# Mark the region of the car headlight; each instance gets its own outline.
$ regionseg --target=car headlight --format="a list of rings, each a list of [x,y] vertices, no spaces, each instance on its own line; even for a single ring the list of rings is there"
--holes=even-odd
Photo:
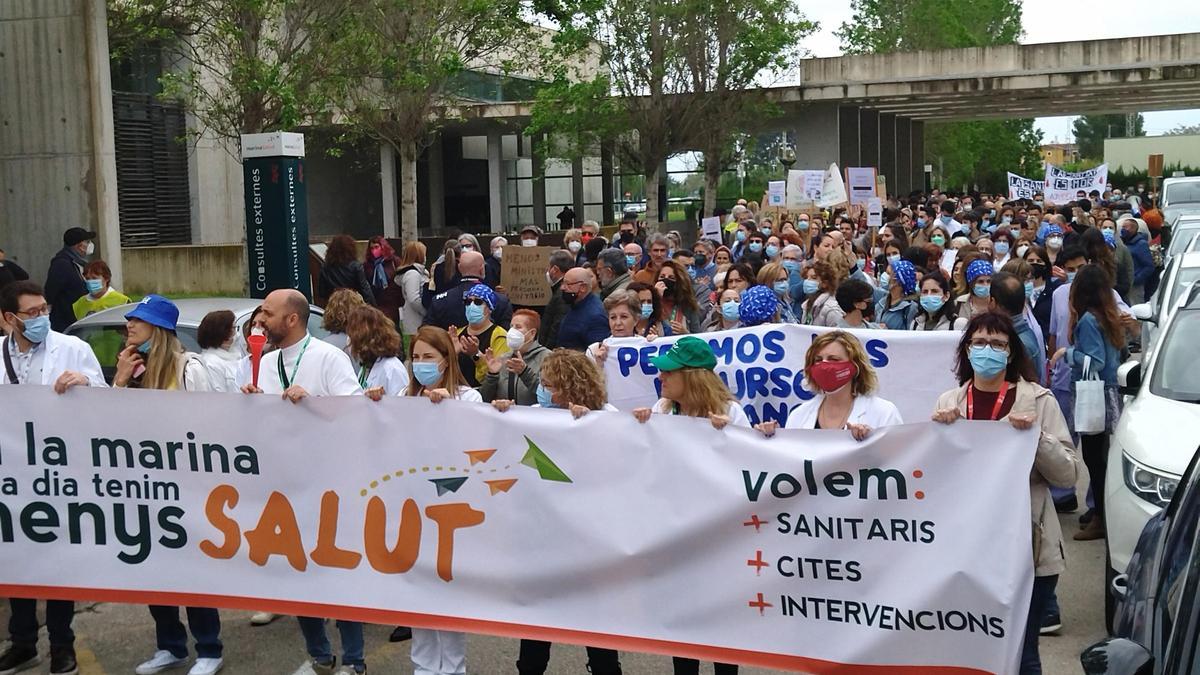
[[[1140,498],[1158,507],[1163,508],[1169,504],[1178,486],[1179,477],[1159,472],[1139,464],[1132,460],[1128,455],[1122,454],[1123,473],[1125,484],[1130,491]]]

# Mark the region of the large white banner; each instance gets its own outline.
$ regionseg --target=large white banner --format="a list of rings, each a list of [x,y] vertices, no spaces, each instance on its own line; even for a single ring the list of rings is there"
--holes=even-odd
[[[792,324],[770,324],[754,327],[702,334],[713,348],[718,360],[716,371],[738,399],[752,422],[771,421],[785,422],[790,409],[814,397],[804,386],[803,373],[805,353],[815,336],[833,329]],[[866,329],[846,331],[860,339],[881,384],[877,394],[897,405],[904,420],[912,422],[930,419],[938,395],[958,385],[952,371],[956,347],[963,334],[958,331],[899,331]],[[610,338],[608,354],[604,365],[610,403],[623,410],[650,406],[658,399],[661,388],[651,358],[667,351],[677,338],[667,337],[648,342],[643,338]]]
[[[1033,199],[1036,194],[1043,193],[1045,182],[1041,180],[1037,180],[1026,178],[1011,172],[1007,172],[1009,200],[1026,199]]]
[[[517,408],[501,414],[482,404],[390,398],[376,404],[362,397],[308,399],[295,406],[274,396],[74,389],[59,398],[49,388],[0,386],[0,595],[238,608],[534,638],[825,673],[1015,673],[1032,581],[1028,480],[1037,435],[1000,423],[919,424],[880,429],[862,444],[837,431],[782,431],[770,440],[747,428],[716,430],[706,421],[665,415],[640,425],[627,413],[592,413],[575,422],[566,411]]]
[[[1068,172],[1059,167],[1046,163],[1045,168],[1045,183],[1044,198],[1048,201],[1061,204],[1073,201],[1077,198],[1077,192],[1081,190],[1088,193],[1096,189],[1102,193],[1106,190],[1107,176],[1107,163],[1089,170],[1081,172]]]

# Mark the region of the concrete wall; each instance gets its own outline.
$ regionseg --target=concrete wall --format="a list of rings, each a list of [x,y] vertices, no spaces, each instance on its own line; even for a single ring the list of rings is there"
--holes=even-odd
[[[247,254],[243,244],[226,244],[201,246],[165,246],[123,249],[123,254],[127,271],[124,286],[117,287],[126,292],[140,294],[154,293],[167,294],[206,294],[221,296],[243,297],[247,295]]]
[[[104,0],[2,0],[0,8],[0,246],[27,268],[35,279],[43,280],[51,256],[62,247],[62,233],[74,225],[99,232],[98,254],[111,263],[115,284],[121,281],[115,154],[108,48]]]
[[[1176,136],[1163,136],[1111,139],[1106,139],[1104,143],[1104,160],[1111,170],[1123,168],[1127,170],[1146,170],[1149,154],[1164,154],[1164,167],[1176,164],[1200,168],[1200,135],[1178,135]]]
[[[189,173],[192,231],[192,242],[198,244],[238,244],[245,241],[245,216],[242,166],[237,156],[239,151],[236,143],[231,146],[215,138],[210,132],[197,137],[189,156]],[[198,126],[193,115],[188,114],[189,128],[194,132]]]

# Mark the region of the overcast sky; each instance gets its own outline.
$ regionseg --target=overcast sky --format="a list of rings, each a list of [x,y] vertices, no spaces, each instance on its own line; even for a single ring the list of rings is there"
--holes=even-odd
[[[1036,43],[1195,32],[1200,32],[1200,3],[1193,0],[1177,0],[1173,2],[1153,2],[1145,6],[1121,0],[1027,0],[1024,4],[1023,24],[1026,34],[1021,42]],[[824,2],[802,3],[809,19],[820,22],[821,29],[804,43],[815,56],[836,56],[840,54],[839,41],[833,32],[851,17],[850,0],[825,0]],[[1181,124],[1200,125],[1200,110],[1145,113],[1145,131],[1150,135],[1160,134]],[[1074,117],[1039,117],[1037,124],[1044,134],[1044,142],[1073,142],[1071,123]]]

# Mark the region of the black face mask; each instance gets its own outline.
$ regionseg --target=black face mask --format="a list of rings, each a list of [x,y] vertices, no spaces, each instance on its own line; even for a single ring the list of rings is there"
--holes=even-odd
[[[669,279],[662,279],[661,282],[665,285],[666,289],[665,295],[670,296],[674,295],[677,283],[675,279],[667,278]]]
[[[634,239],[634,233],[631,231],[620,231],[620,240],[624,243],[631,243]]]
[[[694,257],[694,266],[697,268],[703,268],[707,265],[708,261],[706,255],[702,254],[696,254]]]
[[[577,302],[578,297],[578,293],[571,291],[563,291],[562,296],[564,301],[567,305],[572,306]]]

